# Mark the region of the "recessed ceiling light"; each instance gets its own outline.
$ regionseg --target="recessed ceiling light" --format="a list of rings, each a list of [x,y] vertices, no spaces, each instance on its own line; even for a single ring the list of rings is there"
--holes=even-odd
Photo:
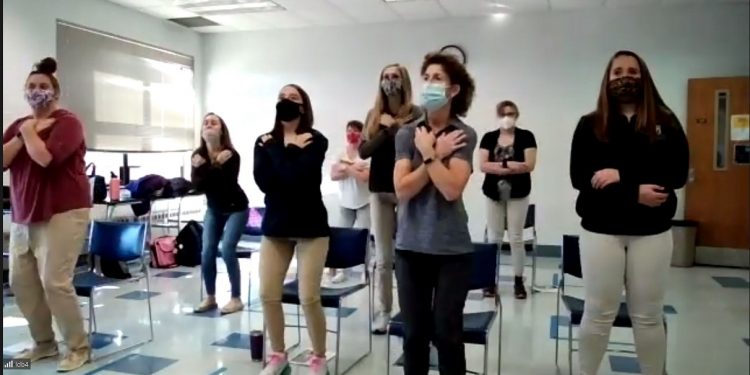
[[[491,7],[505,9],[512,9],[512,7],[498,0],[488,0],[488,3]]]
[[[175,5],[179,6],[191,12],[202,15],[222,15],[244,13],[254,13],[285,10],[285,8],[271,0],[176,0]]]

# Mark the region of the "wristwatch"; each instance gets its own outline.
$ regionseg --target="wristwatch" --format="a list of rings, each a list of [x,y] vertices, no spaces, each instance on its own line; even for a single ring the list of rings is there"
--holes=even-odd
[[[433,157],[429,157],[423,160],[423,164],[427,165],[431,164],[434,160],[434,158]]]

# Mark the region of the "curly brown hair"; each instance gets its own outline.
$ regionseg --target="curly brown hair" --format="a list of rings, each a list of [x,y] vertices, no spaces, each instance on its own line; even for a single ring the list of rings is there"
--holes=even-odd
[[[451,85],[459,85],[460,91],[452,98],[451,102],[450,115],[453,117],[465,117],[472,103],[475,91],[475,84],[473,79],[464,66],[457,58],[451,55],[436,52],[428,54],[425,57],[421,67],[421,74],[424,75],[428,67],[432,65],[440,65],[447,75]]]

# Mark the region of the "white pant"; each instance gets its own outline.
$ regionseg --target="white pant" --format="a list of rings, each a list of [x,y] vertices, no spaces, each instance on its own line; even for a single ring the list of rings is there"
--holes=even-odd
[[[499,202],[487,198],[487,210],[488,242],[496,242],[500,248],[503,243],[503,238],[507,223],[507,228],[510,245],[514,276],[521,277],[523,274],[525,263],[525,250],[523,238],[523,234],[529,202],[529,198],[512,199]]]
[[[394,236],[396,228],[396,214],[397,200],[394,193],[372,193],[370,197],[370,206],[372,221],[372,232],[375,240],[376,264],[376,286],[375,299],[376,305],[375,309],[376,313],[381,313],[390,314],[392,309],[393,299],[393,282],[394,246]]]
[[[636,350],[643,375],[663,375],[666,355],[666,336],[663,324],[663,302],[673,246],[671,229],[660,234],[649,236],[619,236],[598,234],[585,231],[580,239],[581,259],[585,297],[585,309],[580,331],[580,366],[582,375],[596,375],[608,344],[611,327],[617,314],[622,297],[623,284],[626,291],[626,300],[633,327]]]
[[[364,206],[357,209],[348,208],[344,207],[340,207],[340,212],[341,220],[340,227],[347,228],[357,228],[370,229],[371,216],[370,215],[370,207],[369,203]]]

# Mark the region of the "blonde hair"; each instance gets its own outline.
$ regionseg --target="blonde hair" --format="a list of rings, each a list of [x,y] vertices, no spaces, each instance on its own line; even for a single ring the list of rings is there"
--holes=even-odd
[[[368,114],[366,121],[366,131],[368,138],[374,137],[378,130],[380,125],[380,118],[386,108],[387,102],[387,97],[381,87],[381,81],[386,70],[393,67],[397,68],[401,77],[402,85],[401,89],[402,93],[400,106],[394,115],[396,122],[395,126],[400,126],[414,119],[411,118],[414,106],[412,102],[412,89],[410,77],[407,68],[399,64],[396,63],[385,66],[381,71],[378,81],[378,89],[374,106]]]

